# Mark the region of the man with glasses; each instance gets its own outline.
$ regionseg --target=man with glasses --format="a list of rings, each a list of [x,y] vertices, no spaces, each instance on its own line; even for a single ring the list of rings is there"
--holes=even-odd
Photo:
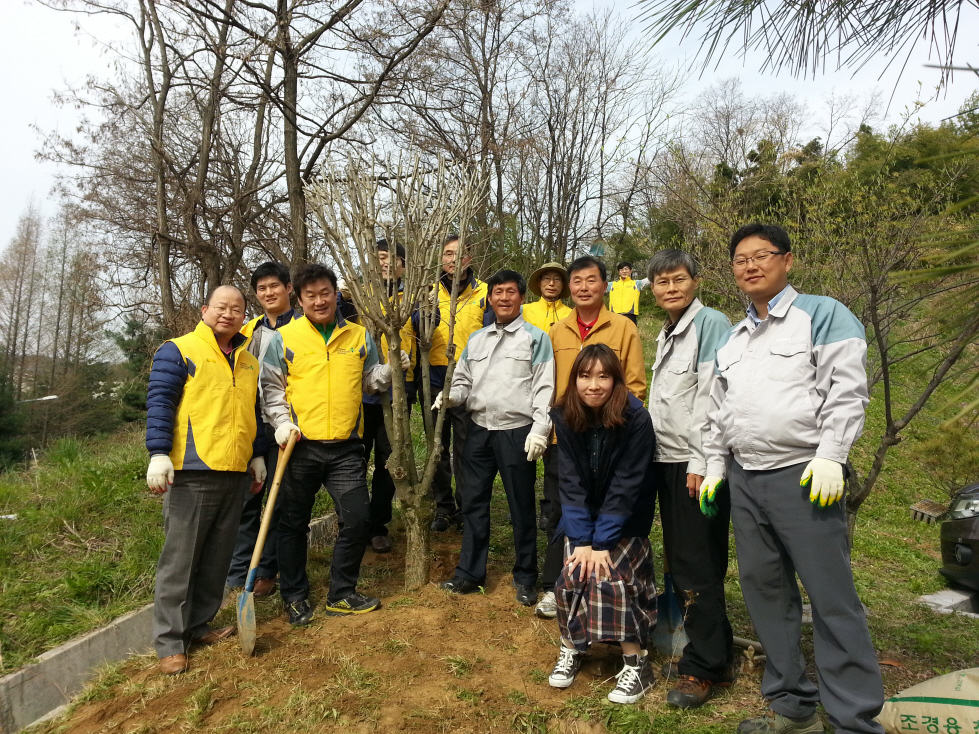
[[[743,734],[821,734],[823,728],[815,708],[821,701],[836,732],[884,732],[875,720],[885,700],[877,658],[851,574],[844,495],[844,468],[850,448],[862,432],[868,400],[865,328],[847,308],[832,298],[800,294],[787,283],[793,261],[788,234],[776,225],[753,224],[740,228],[729,242],[735,281],[751,301],[746,318],[736,325],[716,354],[717,376],[711,393],[705,449],[707,474],[700,488],[701,509],[708,517],[717,511],[718,487],[728,477],[742,591],[754,627],[768,655],[761,693],[770,701],[771,716],[742,721],[737,730]],[[819,689],[809,680],[799,642],[803,606],[795,574],[804,584],[812,605],[814,643]]]

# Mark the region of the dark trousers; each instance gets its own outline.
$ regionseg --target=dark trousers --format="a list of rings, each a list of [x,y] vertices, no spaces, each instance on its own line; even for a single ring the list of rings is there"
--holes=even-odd
[[[684,628],[689,639],[678,665],[679,673],[713,681],[719,680],[734,658],[732,630],[726,613],[724,581],[728,566],[730,510],[730,493],[725,485],[716,495],[717,516],[709,519],[701,513],[698,498],[690,498],[686,485],[687,463],[657,463],[653,465],[653,484],[659,488],[660,514],[663,528],[665,557],[675,590],[685,609]]]
[[[271,439],[271,446],[266,455],[267,477],[261,492],[253,495],[246,489],[236,543],[226,584],[234,589],[245,585],[253,551],[260,530],[264,500],[271,487],[278,460],[279,448]],[[278,573],[277,547],[278,539],[278,529],[281,501],[277,500],[273,510],[269,528],[260,562],[257,568],[256,577],[274,579]],[[272,437],[272,429],[266,425],[266,436]]]
[[[218,611],[224,596],[224,585],[234,546],[242,505],[241,493],[245,490],[248,475],[240,472],[179,470],[174,473],[174,482],[164,497],[163,506],[165,540],[156,571],[153,636],[155,649],[160,658],[186,653],[190,642],[206,634],[210,623]]]
[[[511,514],[515,553],[513,576],[515,583],[535,586],[537,579],[537,562],[535,493],[536,463],[528,461],[524,446],[531,425],[515,429],[490,431],[470,421],[461,465],[463,478],[461,485],[462,512],[464,525],[461,554],[456,571],[457,576],[478,584],[485,584],[490,532],[490,508],[493,484],[498,472],[501,477]]]
[[[363,445],[358,438],[337,442],[325,442],[302,439],[296,445],[286,471],[282,485],[278,550],[281,594],[286,603],[309,598],[309,580],[306,572],[309,524],[316,496],[321,486],[325,485],[333,500],[338,519],[338,536],[334,546],[330,572],[329,602],[338,602],[355,591],[361,563],[369,540],[368,531],[369,503]]]
[[[468,413],[462,405],[450,408],[443,423],[441,434],[442,451],[433,480],[433,493],[436,506],[436,513],[452,517],[461,510],[461,483],[459,470],[471,420]],[[454,496],[452,488],[453,462],[456,469],[456,488]],[[432,414],[433,426],[437,419],[438,413],[434,410]]]
[[[369,523],[369,537],[388,536],[387,524],[392,520],[392,505],[396,488],[386,465],[392,451],[384,423],[383,405],[363,403],[363,444],[365,461],[369,461],[372,449],[374,453],[374,469],[371,483]]]
[[[555,533],[562,517],[562,508],[559,495],[558,482],[558,449],[556,444],[551,444],[543,454],[544,467],[543,495],[549,503],[549,510],[545,527],[545,532],[547,543],[542,572],[542,584],[544,592],[553,591],[556,583],[561,574],[564,562],[564,533]]]
[[[869,633],[865,613],[856,592],[851,572],[844,498],[829,507],[812,506],[808,489],[799,485],[805,462],[768,471],[748,471],[732,459],[729,463],[730,496],[742,592],[755,629],[768,657],[761,691],[776,712],[794,718],[810,716],[820,700],[836,733],[882,734],[883,728],[873,720],[882,710],[884,694],[878,660]],[[806,589],[812,605],[814,652],[819,689],[809,680],[800,646],[802,603],[796,573]]]
[[[637,314],[632,313],[629,313],[625,314],[619,314],[629,319],[635,324],[637,324]]]

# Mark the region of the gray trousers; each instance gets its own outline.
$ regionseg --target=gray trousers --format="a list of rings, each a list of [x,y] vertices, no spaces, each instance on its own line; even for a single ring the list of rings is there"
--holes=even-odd
[[[853,583],[848,546],[844,499],[827,508],[814,507],[809,500],[809,490],[799,486],[805,463],[769,471],[747,471],[732,459],[728,465],[733,521],[742,591],[752,622],[768,657],[761,691],[776,712],[794,718],[810,716],[820,699],[836,732],[883,733],[883,728],[872,720],[883,709],[884,693],[876,652],[872,644],[864,612]],[[802,604],[796,573],[806,589],[812,605],[814,650],[819,689],[808,678],[800,644]]]
[[[235,545],[248,475],[240,472],[180,470],[175,472],[174,483],[164,497],[163,507],[165,540],[157,568],[154,604],[154,644],[159,658],[186,652],[191,641],[208,633],[209,623],[217,613],[223,599],[224,587]]]

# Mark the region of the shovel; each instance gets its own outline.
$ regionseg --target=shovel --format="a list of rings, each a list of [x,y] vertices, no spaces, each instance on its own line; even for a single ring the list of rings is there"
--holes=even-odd
[[[658,616],[657,623],[652,636],[652,643],[661,653],[672,657],[681,653],[689,640],[684,629],[684,614],[674,587],[671,574],[664,559],[664,567],[663,592],[657,597]]]
[[[293,430],[285,447],[280,449],[273,480],[262,518],[260,529],[252,556],[244,590],[238,595],[237,606],[238,636],[243,651],[247,657],[253,654],[256,642],[256,622],[253,590],[257,576],[257,568],[261,559],[279,489],[285,469],[299,435]]]

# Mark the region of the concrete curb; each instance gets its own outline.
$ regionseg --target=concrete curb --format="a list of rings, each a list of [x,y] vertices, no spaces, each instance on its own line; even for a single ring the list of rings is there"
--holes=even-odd
[[[39,656],[34,663],[0,679],[0,734],[11,734],[59,713],[85,686],[100,666],[124,660],[132,655],[143,654],[151,651],[153,605],[149,604],[140,609],[120,617],[106,626],[63,644]],[[322,547],[332,543],[337,535],[337,516],[332,513],[310,523],[309,548]]]

